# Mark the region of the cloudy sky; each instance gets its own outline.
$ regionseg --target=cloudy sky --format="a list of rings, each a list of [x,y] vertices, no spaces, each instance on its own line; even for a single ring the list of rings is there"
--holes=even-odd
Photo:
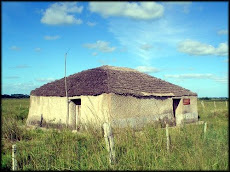
[[[183,87],[197,93],[199,97],[228,97],[228,2],[161,2],[156,2],[44,2],[2,2],[2,94],[13,94],[17,93],[30,94],[30,91],[44,84],[64,77],[64,56],[67,51],[67,76],[88,69],[98,67],[104,65],[108,65],[132,68]]]

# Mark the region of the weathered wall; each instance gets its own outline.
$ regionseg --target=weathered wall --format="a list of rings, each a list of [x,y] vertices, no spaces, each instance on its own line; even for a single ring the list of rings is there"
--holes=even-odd
[[[176,125],[181,125],[183,123],[187,123],[194,122],[198,121],[198,117],[197,102],[197,97],[195,96],[182,96],[182,97],[178,106],[176,110]],[[185,98],[189,98],[190,100],[190,105],[183,105],[183,99]]]
[[[118,126],[123,127],[128,125],[137,127],[142,126],[147,123],[162,120],[166,120],[169,122],[174,122],[173,111],[173,98],[138,98],[130,96],[122,96],[111,93],[109,94],[103,94],[96,96],[86,96],[70,97],[69,110],[69,122],[70,126],[74,129],[80,125],[91,124],[96,127],[100,127],[105,122],[111,121],[112,126]],[[66,113],[67,115],[66,98],[64,97],[52,97],[34,96],[30,96],[30,106],[27,124],[32,124],[36,123],[39,124],[41,120],[41,113],[43,116],[43,122],[47,123],[62,124],[66,125]],[[176,124],[179,125],[184,122],[194,122],[198,120],[197,105],[197,96],[185,96],[187,97],[182,97],[176,111]],[[183,98],[190,98],[190,105],[183,105]],[[81,105],[77,107],[74,103],[74,99],[81,99]],[[78,115],[78,109],[81,112]]]
[[[99,126],[104,122],[108,122],[109,118],[107,115],[109,114],[108,103],[109,94],[103,94],[98,96],[86,96],[70,97],[69,108],[69,124],[71,128],[75,129],[77,124],[91,124]],[[30,96],[30,107],[27,122],[27,124],[39,124],[41,120],[41,113],[43,116],[43,122],[57,124],[62,124],[66,125],[67,110],[66,97],[54,97],[34,96]],[[80,107],[75,104],[70,100],[81,99],[81,103]],[[80,111],[80,114],[76,113],[78,112],[78,107]],[[78,117],[77,119],[77,115],[79,115]]]
[[[103,122],[108,122],[109,120],[109,115],[108,117],[109,111],[108,104],[109,94],[100,94],[102,95],[94,96],[81,96],[80,117],[78,122],[82,125],[88,124],[92,124],[99,127],[101,126]],[[79,98],[80,97],[73,97],[69,99],[73,99],[72,100]],[[77,113],[77,108],[76,111]]]
[[[76,124],[77,122],[76,119],[77,121],[76,116],[77,116],[76,113],[77,113],[76,104],[72,101],[70,101],[69,104],[69,124],[72,129],[76,129]]]
[[[61,124],[65,124],[66,122],[67,107],[66,98],[64,97],[52,97],[34,96],[30,96],[30,105],[29,112],[27,120],[27,124],[30,124],[39,123],[41,119],[41,113],[43,116],[43,122],[50,123]]]
[[[138,98],[130,96],[124,96],[113,94],[112,93],[111,100],[112,105],[111,112],[111,117],[112,125],[114,126],[123,127],[127,125],[131,126],[132,127],[140,127],[147,123],[154,122],[161,120],[165,117],[165,120],[173,122],[174,121],[173,114],[172,103],[172,99],[170,98]]]

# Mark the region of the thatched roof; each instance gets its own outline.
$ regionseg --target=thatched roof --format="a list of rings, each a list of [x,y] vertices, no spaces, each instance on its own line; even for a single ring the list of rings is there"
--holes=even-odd
[[[197,96],[197,94],[192,92],[191,91],[181,87],[162,80],[151,76],[133,69],[128,68],[108,66],[103,66],[87,70],[68,76],[67,78],[68,96],[70,97],[84,95],[99,95],[103,93],[113,93],[123,95],[129,95],[137,97],[160,96]],[[65,79],[63,78],[44,85],[36,89],[31,91],[31,95],[38,96],[56,96],[65,97]]]

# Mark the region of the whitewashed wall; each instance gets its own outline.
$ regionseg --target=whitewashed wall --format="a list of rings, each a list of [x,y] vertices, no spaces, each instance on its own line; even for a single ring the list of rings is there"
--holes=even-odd
[[[29,112],[27,120],[27,124],[29,124],[38,123],[41,119],[41,113],[43,116],[43,121],[47,122],[46,123],[65,124],[66,122],[67,107],[66,98],[64,97],[52,97],[34,96],[30,96],[30,105]]]
[[[183,123],[187,123],[194,122],[198,121],[198,116],[197,101],[197,97],[195,96],[182,96],[181,100],[176,111],[176,123],[177,125],[181,125]],[[189,98],[190,100],[190,105],[183,105],[183,99],[185,98]]]
[[[133,126],[141,126],[147,123],[162,120],[163,118],[172,121],[174,120],[173,113],[173,102],[172,98],[138,98],[131,96],[122,96],[111,93],[109,94],[103,94],[96,96],[82,96],[70,97],[69,112],[69,124],[75,128],[76,128],[75,122],[82,125],[91,124],[96,127],[100,127],[105,122],[110,122],[114,126],[119,126],[123,127],[127,125]],[[46,123],[61,124],[65,125],[66,123],[67,110],[65,97],[54,97],[34,96],[30,96],[30,107],[27,122],[29,124],[39,123],[41,119],[41,113],[43,116],[43,118]],[[190,96],[188,97],[182,97],[180,102],[176,111],[176,124],[179,125],[184,122],[194,122],[198,120],[197,105],[197,96]],[[75,104],[71,100],[77,99],[81,98],[81,111],[80,115],[79,120],[76,120],[76,112],[77,110]],[[190,105],[183,105],[183,98],[190,98]]]
[[[132,127],[140,127],[147,123],[149,123],[161,120],[161,119],[166,118],[170,121],[174,121],[173,114],[172,103],[172,99],[170,98],[138,98],[131,96],[124,96],[112,94],[112,104],[111,117],[112,125],[115,126],[124,127],[128,125]]]
[[[69,110],[69,124],[74,127],[75,126],[76,127],[75,123],[87,124],[91,124],[99,126],[104,122],[108,122],[109,120],[109,109],[108,100],[109,94],[101,94],[103,95],[95,96],[82,96],[70,97]],[[62,124],[66,125],[67,109],[66,97],[55,97],[35,96],[31,96],[30,99],[30,105],[29,112],[27,120],[27,124],[29,125],[37,123],[38,125],[41,120],[41,113],[43,116],[43,122],[57,124]],[[76,111],[74,104],[71,100],[75,99],[79,99],[80,97],[81,101],[81,108],[80,119],[78,122],[76,119]]]

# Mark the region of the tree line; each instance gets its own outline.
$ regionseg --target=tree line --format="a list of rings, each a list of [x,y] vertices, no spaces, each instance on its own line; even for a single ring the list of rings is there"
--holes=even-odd
[[[200,100],[228,100],[228,97],[199,97],[201,98],[197,98]]]
[[[31,96],[24,94],[15,94],[7,95],[9,94],[4,94],[0,97],[5,98],[28,98]]]

